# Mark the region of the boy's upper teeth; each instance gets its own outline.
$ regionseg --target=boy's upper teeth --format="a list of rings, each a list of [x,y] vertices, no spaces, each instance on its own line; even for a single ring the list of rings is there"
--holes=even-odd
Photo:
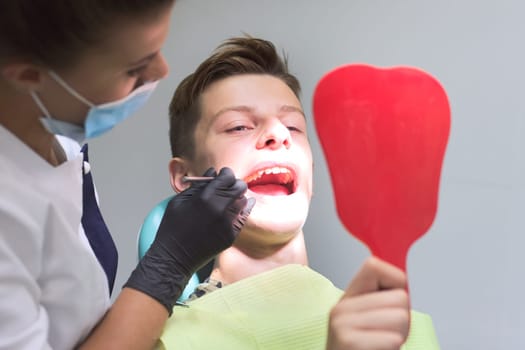
[[[269,174],[273,173],[274,174],[289,172],[288,169],[279,167],[272,167],[274,168],[269,168],[264,170],[264,173]]]
[[[284,167],[275,166],[277,167],[273,167],[264,169],[258,171],[254,174],[246,178],[246,182],[250,182],[255,180],[260,177],[264,174],[275,174],[286,173],[290,173],[290,170]]]

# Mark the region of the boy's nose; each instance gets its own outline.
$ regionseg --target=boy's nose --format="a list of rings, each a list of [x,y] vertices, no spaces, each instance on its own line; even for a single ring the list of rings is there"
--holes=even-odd
[[[257,147],[259,149],[266,148],[277,149],[281,147],[289,148],[291,145],[291,137],[289,129],[280,122],[273,125],[264,131],[261,136],[258,142]]]

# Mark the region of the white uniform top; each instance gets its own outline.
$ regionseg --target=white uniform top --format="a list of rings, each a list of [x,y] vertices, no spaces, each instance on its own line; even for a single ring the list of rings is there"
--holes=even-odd
[[[105,313],[110,304],[107,280],[104,272],[90,247],[81,225],[82,205],[82,156],[77,142],[64,138],[60,138],[68,155],[68,161],[54,168],[8,131],[0,125],[0,349],[72,349],[88,334]]]

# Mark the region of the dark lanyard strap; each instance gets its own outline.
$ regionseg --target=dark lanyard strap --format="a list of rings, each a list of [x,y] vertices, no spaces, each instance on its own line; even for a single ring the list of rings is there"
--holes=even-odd
[[[81,222],[91,247],[104,270],[108,281],[110,296],[113,289],[116,273],[118,261],[118,253],[115,244],[107,227],[104,221],[96,199],[91,170],[85,171],[83,164],[83,209]],[[88,146],[86,143],[82,148],[84,158],[84,162],[89,162],[88,155]]]

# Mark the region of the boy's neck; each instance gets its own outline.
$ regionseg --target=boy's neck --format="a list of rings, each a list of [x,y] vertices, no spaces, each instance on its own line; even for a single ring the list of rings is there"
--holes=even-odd
[[[289,242],[272,250],[267,250],[267,254],[263,256],[255,256],[249,252],[234,245],[220,254],[216,259],[215,265],[210,277],[213,279],[218,280],[226,284],[230,284],[248,277],[288,264],[297,264],[308,265],[306,247],[302,231]]]

